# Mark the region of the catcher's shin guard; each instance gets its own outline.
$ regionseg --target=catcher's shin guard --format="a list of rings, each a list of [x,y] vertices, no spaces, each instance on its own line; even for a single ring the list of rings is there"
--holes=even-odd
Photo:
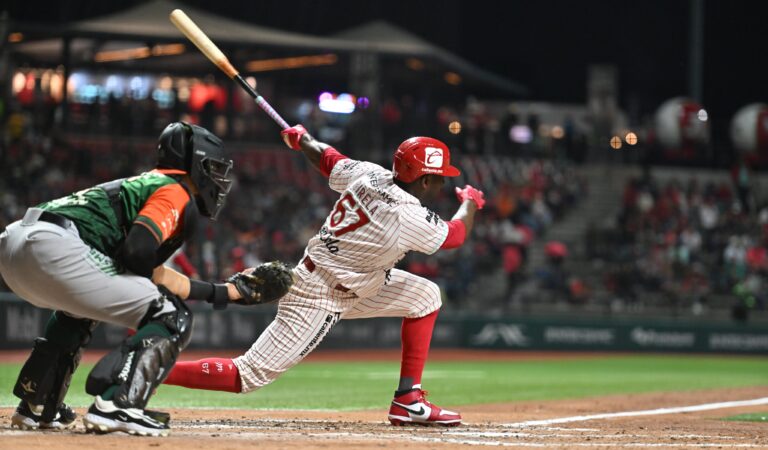
[[[13,391],[16,396],[30,404],[44,407],[40,415],[40,422],[49,423],[53,422],[62,404],[69,387],[74,372],[79,364],[83,349],[91,339],[91,334],[97,323],[91,320],[73,318],[59,311],[55,311],[46,328],[46,337],[37,338],[32,352],[20,372]]]
[[[166,291],[150,309],[135,335],[129,338],[118,348],[103,357],[92,370],[86,382],[86,391],[92,395],[100,395],[112,386],[117,386],[113,399],[115,405],[120,408],[133,408],[144,409],[153,391],[168,375],[180,352],[190,341],[192,329],[192,314],[186,305],[175,296]],[[176,309],[169,312],[162,307],[166,301],[170,301]]]

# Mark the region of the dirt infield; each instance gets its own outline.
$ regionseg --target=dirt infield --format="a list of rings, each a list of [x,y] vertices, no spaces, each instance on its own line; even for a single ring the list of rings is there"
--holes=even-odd
[[[392,447],[443,449],[494,446],[517,448],[539,447],[550,448],[629,448],[768,448],[768,430],[764,423],[732,422],[720,420],[735,414],[768,411],[768,386],[760,387],[610,396],[575,400],[535,401],[464,406],[460,408],[466,423],[456,428],[393,427],[386,421],[387,405],[378,410],[349,412],[325,411],[198,409],[172,409],[172,435],[167,438],[142,438],[122,434],[100,435],[86,434],[80,420],[76,429],[65,432],[29,432],[10,428],[11,408],[0,408],[0,449],[44,448],[48,450],[78,449],[82,448],[148,450],[160,449],[215,450],[319,448],[348,449]],[[430,360],[505,360],[606,358],[605,354],[589,353],[485,352],[435,349],[430,353]],[[325,351],[310,354],[309,361],[336,361],[361,357],[359,351]],[[399,360],[399,351],[366,351],[365,360]],[[240,352],[188,351],[181,356],[186,361],[212,355],[235,356]],[[23,362],[28,351],[17,352],[0,352],[0,362]],[[89,352],[84,360],[94,362],[103,352]],[[679,409],[694,405],[705,405],[698,408]],[[76,411],[81,415],[86,411],[81,408]]]
[[[661,393],[614,396],[574,400],[523,402],[461,407],[465,420],[465,425],[453,428],[393,427],[386,422],[386,410],[352,412],[185,409],[172,410],[172,435],[166,438],[142,438],[122,434],[102,435],[85,434],[81,422],[73,432],[28,432],[10,428],[10,408],[0,408],[0,449],[42,448],[53,450],[92,448],[144,450],[165,449],[238,450],[243,449],[325,448],[344,449],[396,447],[445,449],[472,446],[571,448],[591,447],[608,448],[646,447],[665,448],[768,448],[768,431],[765,424],[722,421],[722,417],[739,413],[767,411],[766,403],[752,406],[728,407],[719,403],[768,398],[768,387],[724,389],[679,393]],[[665,414],[638,415],[642,411],[712,403],[707,410],[695,412],[661,411]],[[588,419],[588,415],[627,412],[625,416]],[[526,421],[551,419],[550,423],[535,425]]]

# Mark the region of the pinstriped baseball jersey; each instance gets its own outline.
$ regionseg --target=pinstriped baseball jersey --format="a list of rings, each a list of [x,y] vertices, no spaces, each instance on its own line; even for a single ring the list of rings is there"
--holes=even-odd
[[[448,228],[438,215],[421,205],[418,199],[394,184],[392,172],[372,163],[348,159],[343,159],[335,165],[329,177],[329,186],[341,195],[318,233],[309,242],[305,251],[318,268],[325,271],[338,282],[363,299],[377,294],[387,279],[387,273],[409,250],[430,254],[436,252],[446,239]],[[331,298],[322,306],[328,310],[342,311],[348,305],[340,304]]]
[[[436,214],[421,205],[419,200],[394,184],[391,172],[375,164],[347,159],[342,159],[335,164],[329,178],[330,187],[341,194],[318,234],[309,241],[305,253],[311,261],[310,265],[298,264],[294,271],[297,281],[280,301],[277,316],[246,353],[233,360],[239,371],[242,392],[249,392],[269,384],[315,349],[339,320],[379,317],[423,317],[439,309],[441,305],[440,289],[434,282],[392,267],[410,250],[431,254],[438,250],[447,237],[448,227]]]

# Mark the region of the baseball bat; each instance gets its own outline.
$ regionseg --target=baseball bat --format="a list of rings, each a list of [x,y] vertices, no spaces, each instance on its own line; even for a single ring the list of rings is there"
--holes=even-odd
[[[258,106],[264,111],[283,129],[289,128],[288,124],[262,96],[240,75],[237,69],[233,66],[225,55],[197,25],[180,9],[175,9],[170,14],[170,21],[213,63],[218,67],[230,78],[237,82],[239,86],[245,90],[255,101]]]

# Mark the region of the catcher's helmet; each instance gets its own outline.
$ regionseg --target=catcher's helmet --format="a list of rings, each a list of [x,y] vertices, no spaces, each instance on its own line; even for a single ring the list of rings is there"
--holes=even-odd
[[[393,171],[394,178],[409,184],[423,175],[430,174],[452,177],[460,175],[460,171],[455,167],[450,165],[450,151],[444,143],[436,139],[428,137],[413,137],[400,144],[394,154]]]
[[[162,168],[183,170],[189,175],[196,190],[195,198],[198,208],[203,215],[215,219],[222,208],[232,183],[231,174],[233,163],[225,154],[221,140],[204,128],[183,122],[175,122],[168,125],[161,134],[158,141],[158,158],[157,167]]]

